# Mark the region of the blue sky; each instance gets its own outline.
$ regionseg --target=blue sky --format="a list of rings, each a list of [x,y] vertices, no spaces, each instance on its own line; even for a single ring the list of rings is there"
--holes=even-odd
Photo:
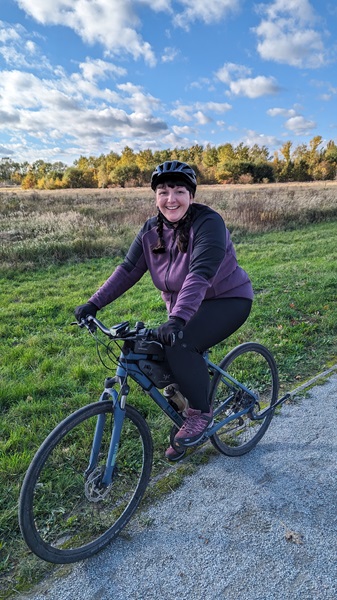
[[[337,142],[337,6],[335,0],[276,0],[258,3],[241,0],[0,0],[0,158],[5,156],[19,162],[41,159],[50,162],[61,161],[70,164],[81,155],[99,155],[114,151],[120,153],[125,146],[138,150],[188,147],[194,144],[218,146],[227,142],[266,145],[272,153],[290,139],[294,148],[318,135],[322,136],[324,144],[331,139]]]

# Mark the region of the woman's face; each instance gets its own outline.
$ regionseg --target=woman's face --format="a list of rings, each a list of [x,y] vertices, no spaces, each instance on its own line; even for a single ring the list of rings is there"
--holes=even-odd
[[[180,221],[186,213],[193,200],[192,194],[190,192],[185,186],[168,182],[166,183],[159,184],[156,189],[156,205],[166,219],[172,223]]]

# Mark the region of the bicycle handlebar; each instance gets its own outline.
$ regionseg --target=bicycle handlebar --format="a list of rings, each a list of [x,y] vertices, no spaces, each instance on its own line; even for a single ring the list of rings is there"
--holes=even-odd
[[[158,337],[157,329],[146,328],[143,322],[137,322],[134,329],[130,329],[128,321],[122,322],[110,328],[108,328],[100,321],[95,317],[88,315],[86,318],[74,323],[81,327],[85,327],[91,331],[93,329],[92,325],[98,328],[103,334],[107,335],[110,339],[119,340],[143,340],[154,341],[161,343]],[[173,346],[176,341],[176,336],[173,332],[170,336],[170,342],[169,346]],[[183,331],[180,331],[177,335],[178,339],[183,339]]]

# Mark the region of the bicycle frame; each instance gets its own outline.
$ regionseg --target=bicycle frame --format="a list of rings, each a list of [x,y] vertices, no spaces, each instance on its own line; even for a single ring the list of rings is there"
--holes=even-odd
[[[277,364],[269,349],[257,342],[246,342],[235,347],[222,358],[219,366],[211,361],[207,351],[203,356],[203,365],[210,377],[209,399],[215,423],[211,422],[193,445],[188,438],[182,445],[176,433],[184,423],[189,431],[189,418],[200,411],[177,412],[181,409],[168,396],[170,390],[164,387],[178,382],[169,367],[166,353],[156,329],[146,329],[141,320],[131,329],[127,320],[109,328],[91,315],[75,324],[87,328],[96,341],[96,348],[101,362],[109,371],[111,363],[118,367],[112,375],[106,378],[103,390],[97,402],[76,410],[54,428],[37,451],[25,476],[21,490],[19,504],[19,521],[22,534],[29,548],[39,557],[50,562],[61,563],[75,562],[93,555],[107,545],[129,521],[143,497],[150,480],[153,461],[153,441],[149,425],[141,412],[128,401],[131,380],[144,391],[171,421],[170,445],[165,454],[168,460],[180,460],[186,455],[186,447],[194,448],[208,441],[224,456],[241,456],[254,448],[268,429],[275,410],[290,394],[278,400],[279,382]],[[108,343],[97,334],[97,328],[110,339]],[[104,346],[104,353],[100,353],[100,345]],[[184,391],[189,398],[189,393],[182,384]],[[193,370],[189,375],[197,377]]]
[[[185,420],[168,402],[159,390],[139,368],[138,361],[144,359],[144,354],[138,354],[130,350],[127,355],[121,352],[115,377],[107,378],[105,382],[105,388],[98,401],[104,401],[111,399],[115,407],[115,418],[105,470],[101,482],[104,488],[111,484],[118,449],[119,441],[125,414],[125,407],[129,390],[127,380],[129,376],[143,389],[179,429]],[[232,392],[224,400],[214,413],[215,417],[224,411],[239,389],[253,399],[250,404],[237,413],[227,416],[207,430],[200,444],[203,443],[227,423],[242,416],[252,410],[257,400],[256,394],[235,379],[217,365],[211,362],[206,352],[204,359],[211,372],[220,372],[224,382]],[[97,420],[88,468],[84,475],[89,476],[96,468],[106,416],[100,415]],[[120,384],[120,393],[114,388],[116,384]]]

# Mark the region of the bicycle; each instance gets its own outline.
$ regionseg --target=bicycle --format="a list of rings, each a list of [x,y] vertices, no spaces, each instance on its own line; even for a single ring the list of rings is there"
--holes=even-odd
[[[127,403],[129,391],[128,377],[132,378],[152,399],[173,423],[169,442],[174,446],[174,436],[183,423],[184,418],[159,390],[172,383],[173,378],[165,359],[165,349],[155,338],[155,332],[147,329],[141,321],[132,329],[126,321],[108,329],[96,318],[88,317],[79,324],[95,337],[101,361],[100,344],[104,345],[108,357],[117,363],[116,375],[105,380],[104,389],[98,401],[79,409],[62,421],[48,436],[37,451],[27,471],[22,485],[19,502],[19,521],[22,534],[29,548],[43,560],[54,563],[69,563],[88,558],[103,549],[126,525],[138,507],[148,485],[152,467],[153,447],[150,429],[141,413]],[[259,343],[247,342],[238,346],[228,353],[218,366],[211,361],[207,351],[204,356],[211,377],[210,398],[214,413],[214,421],[197,445],[210,441],[219,452],[229,456],[240,456],[254,448],[269,426],[277,406],[286,400],[289,394],[278,400],[279,381],[276,363],[270,351]],[[109,338],[109,342],[102,341],[100,331]],[[115,343],[120,354],[114,353]]]

